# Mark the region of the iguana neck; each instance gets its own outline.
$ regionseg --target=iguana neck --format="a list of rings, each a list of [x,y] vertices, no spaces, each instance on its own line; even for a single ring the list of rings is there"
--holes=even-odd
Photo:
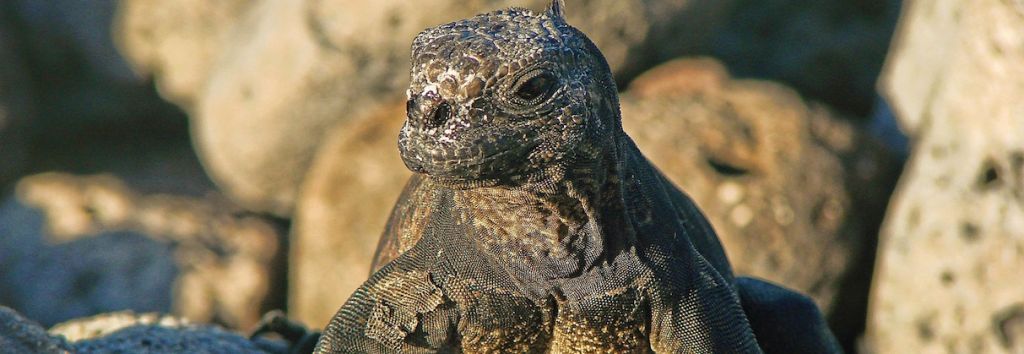
[[[455,191],[454,199],[459,210],[460,221],[474,228],[473,240],[483,250],[517,276],[538,280],[579,277],[608,256],[608,248],[622,245],[623,231],[628,230],[622,196],[618,144],[612,147],[604,146],[600,158],[552,173],[551,178],[517,187],[491,187],[468,189]]]

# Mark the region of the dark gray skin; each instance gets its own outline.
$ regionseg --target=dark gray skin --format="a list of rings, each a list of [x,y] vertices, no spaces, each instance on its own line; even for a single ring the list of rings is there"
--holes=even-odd
[[[649,164],[621,127],[617,91],[606,62],[591,40],[565,22],[557,0],[547,12],[539,15],[519,8],[499,11],[425,30],[414,40],[407,122],[400,133],[399,146],[403,160],[415,174],[397,203],[379,247],[377,262],[384,265],[345,303],[326,328],[315,351],[322,353],[444,352],[629,353],[761,353],[739,297],[736,282],[715,233],[692,202]]]

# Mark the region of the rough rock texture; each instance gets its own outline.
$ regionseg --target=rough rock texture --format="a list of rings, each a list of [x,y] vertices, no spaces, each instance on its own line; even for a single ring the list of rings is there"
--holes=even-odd
[[[979,0],[911,1],[902,21],[900,37],[894,45],[881,86],[913,143],[911,159],[884,222],[869,316],[868,346],[877,353],[917,352],[922,353],[1024,353],[1024,243],[1024,75],[1024,3],[1017,1]]]
[[[258,320],[261,308],[271,295],[271,273],[278,246],[277,232],[273,226],[260,219],[239,214],[223,202],[162,195],[139,196],[110,176],[81,177],[59,174],[42,174],[23,179],[18,185],[16,198],[6,201],[0,213],[0,282],[0,303],[10,306],[47,325],[76,317],[123,309],[170,312],[201,322],[216,321],[235,328],[250,326]]]
[[[166,93],[180,102],[191,102],[194,135],[207,169],[228,194],[253,209],[288,215],[294,206],[297,190],[325,131],[339,121],[372,110],[374,106],[402,92],[408,75],[408,51],[412,38],[423,28],[489,10],[515,5],[541,9],[550,0],[473,2],[433,1],[428,5],[397,0],[379,1],[265,0],[251,3],[237,1],[192,7],[187,3],[154,3],[135,0],[126,2],[119,23],[124,24],[123,47],[141,71],[156,73]],[[622,78],[628,77],[657,62],[707,46],[707,38],[734,1],[678,0],[656,2],[603,0],[569,5],[569,21],[593,38]]]
[[[54,353],[70,351],[71,347],[65,340],[52,336],[41,326],[37,323],[25,318],[15,311],[0,305],[0,353]]]
[[[875,81],[882,66],[901,6],[902,0],[739,0],[729,21],[715,37],[712,55],[722,59],[733,73],[741,77],[755,77],[784,82],[805,96],[822,101],[837,109],[857,115],[848,118],[868,117],[876,96]]]
[[[790,90],[767,82],[730,80],[721,65],[711,60],[680,60],[642,74],[623,97],[623,125],[653,163],[693,197],[718,230],[737,273],[763,277],[809,294],[818,302],[847,346],[861,329],[872,262],[874,238],[897,168],[887,153],[865,137],[863,133],[819,106],[806,104]],[[397,130],[405,119],[399,104],[335,129],[329,144],[324,146],[303,189],[293,233],[291,309],[298,318],[314,327],[321,325],[366,277],[375,244],[402,184],[397,182],[409,174],[396,153]]]
[[[0,192],[20,174],[25,164],[25,143],[26,125],[33,115],[31,99],[31,93],[27,90],[28,83],[22,58],[15,50],[14,38],[8,22],[0,18]]]
[[[73,320],[54,327],[48,332],[38,324],[5,307],[0,306],[0,353],[185,353],[285,353],[286,347],[282,343],[261,339],[251,340],[214,326],[196,325],[175,317],[152,314],[136,314],[129,312],[111,313]]]
[[[70,342],[70,346],[77,352],[122,352],[126,353],[139,352],[174,353],[192,352],[215,353],[285,353],[286,344],[261,338],[252,340],[215,326],[194,324],[183,318],[153,313],[138,314],[128,311],[102,314],[86,318],[76,319],[56,325],[49,330],[50,335],[61,337]]]
[[[372,256],[388,218],[388,214],[406,181],[411,174],[403,165],[396,147],[398,132],[405,120],[404,103],[396,103],[342,125],[332,131],[318,154],[304,183],[296,211],[290,242],[291,253],[289,310],[291,315],[312,326],[322,328],[351,292],[364,282],[369,274]]]
[[[790,89],[768,82],[730,79],[719,63],[708,59],[674,61],[655,68],[637,78],[622,98],[623,126],[650,161],[693,198],[717,231],[736,273],[764,278],[810,295],[827,315],[838,337],[848,348],[863,325],[875,239],[886,201],[899,171],[888,153],[861,131],[819,104],[805,102]]]

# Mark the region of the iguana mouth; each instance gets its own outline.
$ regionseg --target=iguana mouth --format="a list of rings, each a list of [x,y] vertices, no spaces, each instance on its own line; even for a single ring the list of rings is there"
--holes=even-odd
[[[518,129],[513,132],[499,135],[480,131],[453,142],[441,142],[436,138],[404,130],[399,143],[402,157],[407,167],[414,172],[426,174],[438,183],[455,188],[469,188],[481,186],[491,186],[513,181],[535,169],[529,158],[530,154],[539,144],[536,132],[532,129]]]

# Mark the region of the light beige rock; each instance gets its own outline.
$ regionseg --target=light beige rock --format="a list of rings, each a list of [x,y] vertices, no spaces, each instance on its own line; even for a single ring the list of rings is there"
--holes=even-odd
[[[122,9],[125,33],[124,49],[142,71],[156,73],[166,93],[180,102],[192,101],[193,134],[205,166],[215,181],[231,196],[251,209],[287,216],[293,209],[298,188],[325,131],[336,123],[374,109],[376,105],[402,93],[407,83],[409,50],[413,37],[425,28],[488,11],[515,5],[541,10],[551,2],[547,0],[511,1],[446,1],[412,2],[395,0],[377,1],[267,0],[196,5],[191,3],[154,5],[137,0],[131,0]],[[660,61],[705,47],[709,36],[734,1],[674,0],[657,2],[605,0],[594,2],[568,2],[567,11],[570,22],[585,31],[601,48],[620,77],[627,77]],[[179,33],[168,28],[178,22],[164,19],[180,18],[185,24]],[[168,17],[150,14],[164,8]]]
[[[222,54],[232,36],[233,30],[257,0],[184,1],[136,0],[121,0],[116,14],[113,34],[121,52],[141,75],[155,77],[162,95],[188,109],[210,75],[211,69]]]
[[[910,162],[887,214],[883,230],[871,300],[867,346],[876,353],[1024,353],[1024,163],[1024,3],[1017,1],[980,0],[910,1],[904,14],[899,41],[895,41],[881,86],[914,143]]]
[[[164,314],[154,313],[143,313],[137,314],[132,311],[121,311],[92,316],[84,318],[80,318],[57,324],[46,331],[52,335],[61,336],[68,341],[73,342],[106,336],[119,330],[133,326],[142,325],[153,325],[170,328],[179,328],[193,325],[189,320]]]

